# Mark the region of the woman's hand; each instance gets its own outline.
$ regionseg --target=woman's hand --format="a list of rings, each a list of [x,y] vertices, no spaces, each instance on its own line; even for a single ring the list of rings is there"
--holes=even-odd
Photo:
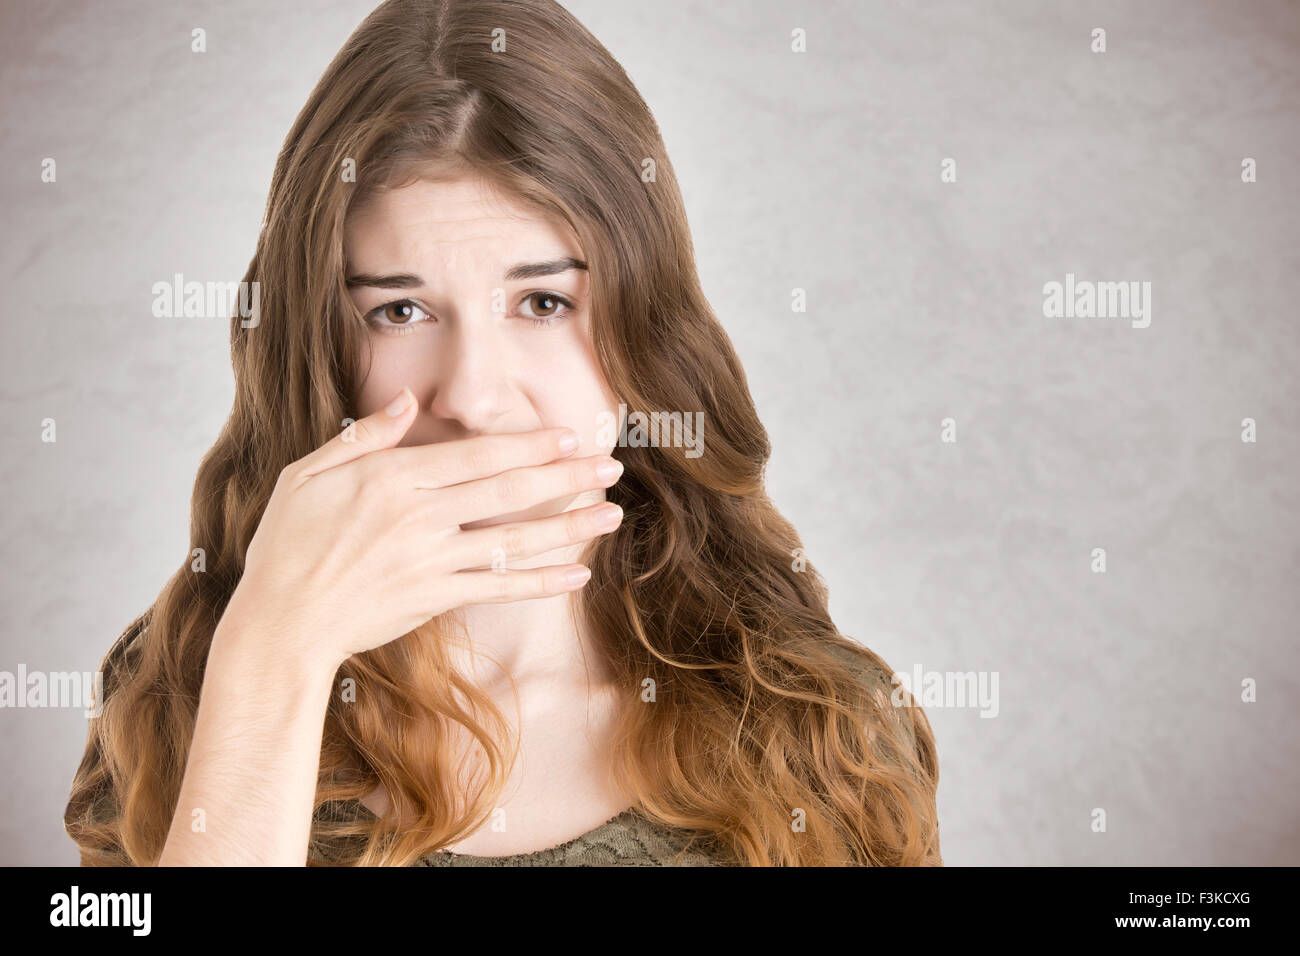
[[[561,428],[395,448],[415,418],[415,397],[405,388],[389,407],[369,416],[283,470],[246,553],[245,570],[221,623],[285,643],[290,654],[324,655],[334,664],[395,639],[442,613],[462,605],[525,600],[560,594],[583,586],[591,573],[581,565],[557,565],[525,570],[500,570],[501,561],[531,556],[591,539],[617,528],[622,510],[608,502],[552,516],[464,531],[459,526],[614,484],[623,466],[606,455],[565,460],[577,447],[577,435]]]

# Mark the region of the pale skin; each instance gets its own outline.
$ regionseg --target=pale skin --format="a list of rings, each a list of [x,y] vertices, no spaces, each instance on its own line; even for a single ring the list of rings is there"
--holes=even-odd
[[[435,615],[451,611],[463,620],[476,656],[453,652],[453,664],[494,701],[518,733],[519,755],[499,801],[506,827],[482,826],[448,849],[481,856],[512,855],[554,846],[593,829],[629,806],[632,798],[611,779],[609,732],[618,696],[573,611],[573,596],[586,582],[579,559],[590,542],[616,528],[622,515],[604,496],[622,470],[597,441],[602,412],[614,417],[619,403],[599,370],[591,344],[588,283],[581,250],[568,228],[514,203],[478,179],[463,177],[450,181],[421,180],[383,193],[348,217],[344,248],[350,294],[367,323],[368,356],[362,356],[355,426],[284,470],[249,548],[244,574],[214,635],[179,803],[159,865],[305,864],[324,716],[337,669],[348,657],[394,640]],[[390,807],[380,787],[363,802],[381,817]],[[552,263],[524,278],[506,275],[515,266]]]

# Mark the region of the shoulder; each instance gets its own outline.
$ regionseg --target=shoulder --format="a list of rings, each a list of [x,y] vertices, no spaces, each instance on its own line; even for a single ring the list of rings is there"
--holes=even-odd
[[[895,672],[879,655],[866,646],[848,638],[841,637],[837,640],[830,640],[824,645],[829,655],[844,665],[854,677],[856,685],[862,688],[873,702],[873,709],[887,728],[897,737],[903,749],[915,752],[917,745],[917,709],[908,694],[902,690],[900,682],[895,679]]]
[[[866,646],[848,638],[840,638],[836,640],[829,640],[823,645],[830,656],[842,664],[852,673],[859,684],[876,695],[883,690],[888,697],[895,683],[892,670],[879,655]]]

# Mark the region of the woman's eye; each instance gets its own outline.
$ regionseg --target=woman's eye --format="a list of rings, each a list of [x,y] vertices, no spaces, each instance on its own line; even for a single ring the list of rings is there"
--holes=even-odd
[[[378,307],[367,314],[366,319],[372,326],[387,333],[402,334],[413,331],[412,326],[432,317],[417,305],[409,300],[399,300]]]
[[[566,297],[550,292],[534,292],[525,297],[524,303],[537,302],[536,306],[532,307],[532,311],[524,313],[525,317],[533,319],[533,325],[537,327],[546,327],[555,325],[569,317],[574,308],[573,303]]]
[[[366,315],[366,321],[373,327],[387,334],[406,334],[414,331],[413,326],[432,320],[432,316],[410,300],[399,300],[379,306]],[[573,302],[565,296],[550,292],[534,292],[525,297],[523,301],[529,307],[522,313],[523,317],[531,319],[535,327],[547,327],[556,325],[568,318],[575,308]]]

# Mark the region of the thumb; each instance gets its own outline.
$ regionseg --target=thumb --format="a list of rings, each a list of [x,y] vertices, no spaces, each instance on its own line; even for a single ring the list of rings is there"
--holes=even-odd
[[[356,459],[373,451],[396,446],[408,430],[415,417],[412,413],[418,404],[409,388],[404,387],[400,393],[385,407],[349,425],[339,434],[302,459],[298,471],[300,477],[305,478]]]

